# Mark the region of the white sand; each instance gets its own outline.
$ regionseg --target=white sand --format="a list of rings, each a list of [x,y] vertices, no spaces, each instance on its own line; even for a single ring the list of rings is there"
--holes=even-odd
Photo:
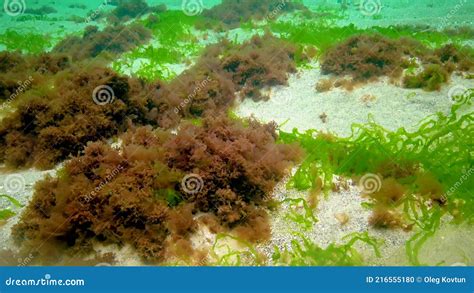
[[[451,84],[443,86],[442,91],[427,92],[420,89],[406,89],[382,81],[368,84],[350,91],[337,88],[327,92],[320,93],[315,90],[315,84],[321,79],[327,79],[328,75],[322,75],[320,69],[303,70],[299,73],[290,77],[288,87],[282,86],[273,88],[268,101],[255,102],[250,99],[243,100],[235,112],[242,117],[254,116],[258,119],[265,122],[274,121],[280,125],[287,121],[281,128],[285,131],[291,131],[294,127],[301,131],[312,129],[329,131],[341,136],[349,136],[351,132],[351,124],[368,122],[368,118],[371,114],[377,123],[390,130],[395,130],[401,127],[405,127],[409,130],[416,130],[419,122],[426,117],[439,112],[448,113],[453,103],[447,92],[454,86],[465,88],[474,88],[474,81],[453,76]],[[363,95],[372,95],[376,97],[375,102],[364,103],[362,99]],[[324,113],[328,116],[325,124],[319,116]]]
[[[0,194],[6,194],[13,197],[17,200],[24,206],[26,206],[33,194],[34,183],[43,178],[48,174],[54,177],[55,173],[55,170],[45,171],[39,171],[32,169],[31,170],[21,171],[8,174],[0,173]],[[0,199],[0,209],[9,208],[17,214],[9,219],[4,225],[0,225],[0,250],[5,249],[9,249],[16,250],[11,238],[11,228],[17,223],[24,208],[17,208],[13,206],[5,199]]]

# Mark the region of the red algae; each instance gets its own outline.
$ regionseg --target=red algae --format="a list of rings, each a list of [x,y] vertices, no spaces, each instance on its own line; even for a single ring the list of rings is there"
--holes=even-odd
[[[39,248],[38,255],[43,256],[40,243],[74,250],[93,251],[93,243],[132,245],[145,260],[154,262],[163,260],[164,256],[175,253],[193,255],[192,248],[187,240],[196,227],[195,214],[202,213],[213,215],[221,229],[234,230],[237,235],[252,241],[260,241],[268,238],[270,232],[265,207],[275,185],[286,173],[291,164],[300,158],[302,152],[295,146],[277,144],[274,125],[262,125],[252,120],[245,124],[222,117],[204,119],[202,126],[183,124],[177,134],[162,130],[153,130],[149,127],[144,127],[125,133],[120,151],[100,142],[90,143],[82,156],[78,156],[67,162],[57,178],[49,177],[37,184],[33,198],[13,231],[15,238],[26,250]],[[195,182],[185,182],[190,178]]]
[[[409,88],[421,88],[428,91],[439,90],[441,85],[448,82],[450,74],[455,71],[468,72],[473,68],[473,60],[471,54],[464,49],[459,49],[451,43],[434,50],[413,39],[406,38],[392,39],[377,35],[362,35],[354,36],[328,50],[322,58],[321,67],[323,74],[333,74],[341,77],[350,76],[353,84],[377,80],[381,76],[389,77],[393,81],[403,77],[403,86]],[[422,66],[422,71],[417,74],[404,74],[404,69],[411,69]]]
[[[34,166],[40,168],[50,168],[70,155],[77,155],[89,141],[94,141],[108,138],[117,133],[124,131],[129,121],[135,121],[142,122],[147,120],[145,115],[149,112],[145,105],[152,106],[140,93],[145,92],[145,85],[139,81],[119,76],[112,71],[95,64],[88,65],[82,64],[60,73],[22,94],[16,102],[16,109],[2,120],[0,124],[0,161],[4,162],[11,168]],[[112,94],[110,103],[102,105],[96,103],[93,96],[94,88],[108,86]]]
[[[231,27],[236,27],[242,22],[248,21],[252,19],[257,20],[262,20],[266,18],[275,18],[277,15],[290,12],[297,10],[308,11],[304,5],[300,3],[295,3],[284,0],[262,0],[258,1],[250,0],[241,0],[237,1],[233,0],[223,0],[223,2],[203,12],[203,15],[209,18],[218,20],[223,23]]]
[[[118,54],[128,51],[143,43],[147,42],[151,37],[151,32],[144,27],[138,24],[134,24],[127,26],[123,25],[109,26],[101,31],[97,26],[87,26],[82,36],[69,36],[56,45],[52,52],[68,54],[74,60],[84,60],[84,59],[96,57],[103,53]]]

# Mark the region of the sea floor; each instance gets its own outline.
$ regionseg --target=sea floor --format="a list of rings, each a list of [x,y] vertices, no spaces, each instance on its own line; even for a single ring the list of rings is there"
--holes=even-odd
[[[423,119],[438,112],[449,113],[453,102],[449,94],[454,88],[474,88],[474,82],[459,76],[453,76],[449,85],[443,86],[440,91],[429,92],[402,88],[385,80],[358,86],[352,91],[336,88],[322,93],[315,89],[316,81],[322,78],[318,63],[313,63],[310,67],[290,76],[288,86],[277,86],[266,90],[269,100],[256,102],[246,98],[233,111],[240,117],[254,117],[263,122],[275,121],[285,131],[314,129],[346,137],[351,136],[351,124],[374,121],[390,131],[403,127],[409,130],[415,130]],[[321,197],[314,214],[317,219],[310,228],[302,232],[310,240],[324,248],[332,243],[343,243],[345,236],[355,232],[368,232],[372,236],[383,241],[380,258],[375,256],[372,249],[363,244],[358,247],[369,265],[408,265],[405,252],[405,244],[413,233],[400,230],[382,230],[372,228],[367,221],[371,212],[362,205],[366,200],[357,184],[349,182],[347,190],[343,190]],[[428,240],[420,252],[420,262],[430,265],[474,265],[474,227],[465,225],[454,226],[446,216],[435,235]],[[413,1],[403,0],[382,5],[383,17],[366,19],[356,9],[349,8],[349,19],[339,21],[338,25],[346,25],[355,20],[361,28],[376,25],[387,26],[397,24],[423,25],[443,18],[453,7],[445,1]],[[86,24],[77,24],[65,19],[53,20],[54,17],[73,14],[83,16],[91,9],[98,9],[92,4],[86,3],[88,9],[68,8],[75,0],[61,1],[42,1],[41,5],[54,3],[57,13],[49,15],[44,21],[51,25],[38,26],[35,20],[18,23],[12,22],[0,27],[0,33],[8,28],[15,30],[41,30],[41,33],[51,33],[52,39],[59,39],[72,32],[81,32]],[[19,172],[3,170],[0,176],[0,194],[7,192],[25,206],[33,197],[33,184],[48,175],[54,175],[56,169],[47,171],[30,170]],[[271,213],[272,236],[269,242],[257,246],[270,265],[275,246],[284,249],[297,237],[291,233],[289,224],[285,217],[287,210],[283,209]],[[140,259],[130,247],[119,248],[96,246],[101,252],[116,252],[116,265],[142,265]],[[17,250],[10,236],[12,227],[18,220],[23,208],[16,208],[16,215],[7,222],[0,225],[0,250]],[[474,3],[466,3],[464,8],[456,12],[444,25],[472,25],[472,14]],[[201,226],[194,238],[194,243],[197,247],[210,248],[215,244],[215,236]],[[307,194],[286,189],[284,180],[274,189],[275,198],[303,198]],[[214,258],[220,253],[225,253],[227,244],[236,250],[247,251],[248,247],[230,239],[224,239]],[[166,1],[170,9],[180,9],[180,1],[170,5],[170,1]],[[174,64],[177,74],[184,69],[183,64]],[[212,5],[213,1],[204,1],[206,7]],[[165,1],[149,1],[150,4],[158,4]],[[7,203],[0,200],[0,208]],[[327,0],[328,5],[336,5]],[[305,1],[311,6],[311,1]],[[7,21],[4,15],[2,21]],[[7,180],[11,186],[6,186]]]
[[[321,74],[316,63],[313,69],[304,69],[290,77],[288,87],[279,86],[268,90],[270,98],[268,101],[254,102],[247,99],[234,110],[241,117],[252,116],[263,122],[276,121],[286,132],[296,128],[301,131],[312,129],[335,133],[339,136],[350,136],[352,123],[366,123],[372,115],[375,122],[390,130],[395,130],[403,126],[408,130],[415,130],[421,120],[438,112],[448,112],[453,102],[447,94],[452,86],[473,87],[473,81],[454,76],[452,83],[435,92],[427,92],[420,90],[409,90],[401,88],[384,81],[361,86],[350,92],[342,89],[335,89],[322,93],[317,92],[314,87]],[[332,243],[344,243],[344,237],[352,233],[368,231],[371,236],[384,241],[381,247],[381,257],[375,257],[371,248],[363,244],[359,248],[371,265],[408,265],[405,253],[405,243],[413,234],[399,230],[382,230],[372,228],[369,224],[370,211],[361,205],[366,199],[357,185],[349,183],[349,189],[331,193],[321,199],[314,214],[317,219],[312,228],[303,232],[306,237],[323,248]],[[441,263],[445,265],[473,265],[474,253],[472,249],[474,242],[474,230],[472,226],[454,226],[445,219],[439,231],[429,239],[420,254],[420,258],[423,263],[434,265]],[[11,194],[25,206],[32,197],[34,183],[48,175],[54,176],[55,170],[45,171],[28,170],[24,172],[11,172],[0,174],[0,193],[5,191],[4,181],[10,182],[10,190],[16,186],[20,188]],[[288,247],[293,239],[297,239],[292,232],[291,225],[284,217],[288,211],[284,208],[271,214],[272,237],[270,241],[258,247],[269,261],[276,245],[281,249]],[[19,218],[21,208],[16,215],[0,228],[0,249],[16,250],[10,236],[11,228]],[[143,264],[131,247],[124,247],[117,255],[117,265],[132,265]],[[197,247],[210,249],[215,243],[215,236],[201,226],[195,237]],[[274,195],[277,199],[305,197],[306,193],[287,190],[284,181],[275,188]],[[224,254],[228,245],[234,249],[248,249],[230,238],[220,242]],[[118,247],[96,247],[101,252],[116,252]],[[372,95],[376,97],[374,101],[364,102],[363,95]],[[348,220],[341,225],[340,214]],[[17,180],[17,184],[13,187],[12,178]],[[324,121],[320,116],[325,113]]]

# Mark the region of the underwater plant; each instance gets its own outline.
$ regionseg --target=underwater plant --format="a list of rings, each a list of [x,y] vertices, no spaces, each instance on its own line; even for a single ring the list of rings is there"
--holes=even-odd
[[[167,9],[165,4],[159,5],[154,7],[150,7],[145,0],[120,0],[116,2],[117,7],[111,11],[108,17],[109,21],[113,22],[126,21],[132,19],[137,18],[145,14],[152,12],[159,12],[166,11]]]
[[[53,48],[53,52],[60,53],[64,53],[70,55],[73,61],[96,57],[102,53],[106,53],[119,54],[130,50],[141,44],[146,43],[151,37],[151,32],[140,24],[135,23],[128,26],[121,25],[113,26],[109,26],[100,31],[97,26],[88,26],[81,37],[73,35],[67,37],[60,42]]]
[[[192,250],[187,241],[189,235],[195,228],[196,222],[194,216],[199,213],[206,213],[215,218],[219,226],[253,242],[268,238],[270,232],[264,207],[275,185],[286,173],[293,162],[300,158],[299,147],[277,143],[274,125],[262,125],[250,119],[247,124],[224,117],[204,118],[202,125],[182,124],[177,134],[161,130],[152,131],[150,127],[139,128],[124,135],[120,150],[101,142],[90,143],[82,156],[76,157],[66,163],[59,176],[55,178],[49,177],[37,184],[33,198],[13,231],[17,240],[27,250],[35,250],[39,242],[48,242],[43,246],[47,252],[47,246],[92,250],[94,240],[105,244],[132,245],[145,260],[160,261],[178,242]],[[40,255],[45,259],[56,257],[52,255]]]
[[[427,91],[439,90],[442,84],[448,82],[449,77],[449,73],[439,65],[435,64],[432,64],[425,67],[422,72],[415,75],[406,75],[403,79],[403,83],[404,87],[409,88],[421,88]]]
[[[318,188],[318,182],[323,182],[322,190],[328,193],[331,188],[333,176],[337,175],[362,179],[358,176],[375,173],[381,182],[377,184],[379,191],[369,194],[375,202],[372,224],[382,227],[401,227],[405,229],[415,229],[416,233],[408,243],[409,259],[411,263],[418,264],[417,256],[421,246],[436,229],[443,215],[449,212],[456,222],[472,222],[474,214],[474,201],[468,192],[474,188],[474,181],[472,175],[472,155],[470,151],[474,140],[472,102],[473,92],[470,90],[454,99],[458,102],[453,105],[449,115],[439,114],[427,118],[420,123],[418,130],[411,133],[402,128],[392,132],[383,128],[372,121],[366,125],[355,124],[352,128],[352,136],[347,138],[339,138],[332,135],[310,130],[303,134],[295,130],[291,133],[279,132],[280,142],[286,143],[297,142],[308,152],[306,158],[291,178],[287,187],[303,190]]]
[[[246,0],[241,0],[237,1],[231,0],[223,0],[221,3],[209,9],[203,10],[203,16],[217,20],[231,27],[236,27],[242,22],[246,22],[250,20],[260,20],[276,18],[279,14],[300,10],[307,11],[307,8],[299,1],[263,0],[258,1]]]
[[[375,80],[381,76],[388,76],[393,80],[401,77],[404,68],[409,69],[414,66],[412,60],[417,59],[423,64],[423,71],[417,74],[409,73],[403,77],[403,85],[408,88],[421,88],[428,91],[439,90],[441,84],[448,82],[450,74],[455,70],[462,71],[469,71],[473,64],[472,54],[469,54],[466,48],[462,54],[453,44],[448,44],[435,50],[431,50],[413,39],[403,38],[395,40],[377,34],[375,35],[359,35],[350,38],[330,49],[322,56],[321,69],[323,74],[333,74],[337,76],[350,76],[356,82]]]
[[[55,13],[57,13],[57,10],[53,7],[45,5],[44,5],[39,8],[29,8],[25,9],[25,13],[27,14],[38,15],[45,15]]]
[[[9,208],[4,208],[6,209],[0,209],[0,221],[4,221],[15,215],[16,213]],[[14,198],[10,196],[3,194],[4,195],[0,195],[0,199],[5,199],[12,205],[17,208],[19,208],[23,206],[23,205]]]
[[[25,53],[34,54],[39,54],[44,52],[52,46],[51,38],[48,36],[33,32],[20,32],[11,29],[7,29],[6,31],[0,34],[0,45],[4,45],[8,51],[12,52],[17,51]],[[4,54],[8,52],[2,52]]]
[[[296,71],[293,47],[289,44],[269,34],[263,36],[255,35],[249,41],[235,45],[225,40],[219,43],[207,47],[193,66],[179,75],[168,84],[161,88],[157,95],[165,97],[168,101],[161,109],[162,113],[159,124],[168,127],[174,125],[183,118],[194,118],[203,116],[214,111],[225,110],[232,105],[237,98],[236,92],[243,98],[251,98],[255,100],[266,99],[260,92],[261,88],[287,83],[288,73]]]
[[[364,264],[362,255],[353,247],[357,242],[362,242],[373,248],[374,252],[377,257],[381,256],[379,249],[381,242],[366,233],[354,233],[347,235],[342,239],[348,242],[339,245],[332,243],[325,248],[321,248],[317,244],[313,243],[303,235],[299,235],[298,239],[292,240],[291,247],[282,251],[276,246],[272,257],[273,263],[278,265],[299,266],[359,266]]]
[[[68,57],[62,54],[55,54],[45,53],[38,55],[24,55],[17,52],[0,52],[0,101],[6,103],[0,105],[0,108],[3,109],[12,104],[21,94],[37,84],[41,83],[47,76],[55,74],[60,71],[70,67],[70,61]]]
[[[150,101],[151,97],[145,97],[147,86],[137,80],[119,76],[112,71],[97,65],[80,64],[52,76],[48,77],[25,92],[15,100],[15,110],[7,115],[0,123],[0,161],[11,167],[25,167],[34,166],[40,168],[52,168],[56,163],[80,152],[89,141],[107,139],[125,129],[128,120],[143,123],[144,120],[153,125],[153,121],[145,117],[149,112],[148,106],[153,107],[154,103]]]

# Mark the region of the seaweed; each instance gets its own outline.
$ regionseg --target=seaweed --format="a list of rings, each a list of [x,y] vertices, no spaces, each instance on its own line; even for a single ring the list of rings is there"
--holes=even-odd
[[[44,5],[39,8],[27,8],[24,13],[28,14],[37,15],[45,15],[55,13],[57,13],[57,10],[50,6]]]
[[[145,0],[121,0],[116,2],[117,7],[111,11],[107,19],[112,22],[127,21],[131,19],[138,18],[143,15],[152,12],[162,12],[167,10],[166,5],[162,4],[154,7],[150,7]]]
[[[24,53],[35,54],[39,54],[44,52],[52,46],[51,38],[49,36],[33,32],[20,32],[10,29],[8,29],[0,35],[0,44],[5,46],[8,51],[19,51]]]
[[[274,19],[279,14],[291,12],[297,10],[307,10],[307,8],[301,3],[297,1],[277,0],[261,0],[257,1],[253,0],[241,0],[237,1],[229,0],[223,0],[221,3],[209,9],[204,10],[203,16],[213,19],[215,19],[231,27],[237,27],[242,22],[246,22],[250,20]]]
[[[47,168],[81,151],[88,142],[109,138],[124,131],[130,122],[140,125],[151,125],[169,128],[177,125],[182,118],[191,119],[202,117],[213,111],[226,110],[237,98],[236,92],[240,90],[242,97],[261,98],[260,89],[266,86],[286,83],[287,73],[295,70],[291,47],[280,49],[287,44],[270,35],[254,36],[250,41],[238,46],[224,42],[209,47],[195,65],[167,85],[160,82],[146,83],[136,79],[123,77],[110,70],[93,64],[88,68],[88,62],[76,63],[71,69],[67,69],[70,64],[64,58],[64,53],[40,56],[34,67],[48,67],[41,70],[57,74],[40,77],[27,91],[21,93],[21,98],[14,101],[16,111],[9,114],[0,124],[0,160],[13,168],[32,166]],[[25,67],[31,66],[20,55],[6,54],[3,59],[4,67],[23,62]],[[105,89],[111,101],[98,102],[93,99],[95,89]],[[4,86],[6,96],[16,89],[12,78],[11,83]],[[95,27],[89,27],[84,35],[98,35]],[[79,59],[88,55],[87,50],[81,50]],[[74,122],[73,117],[82,117],[78,122]],[[67,48],[58,50],[71,53]],[[278,47],[279,54],[273,54]],[[91,70],[88,77],[85,70]],[[57,143],[51,144],[51,140]]]
[[[301,198],[285,198],[280,204],[288,204],[289,212],[285,215],[285,219],[295,223],[305,231],[308,231],[313,228],[314,224],[319,221],[314,214],[313,208],[305,199]]]
[[[205,265],[226,266],[263,265],[266,259],[257,250],[252,243],[249,242],[236,236],[230,235],[226,233],[218,233],[208,255],[211,257],[211,261],[207,260],[209,262]],[[229,245],[229,242],[237,243],[239,247],[243,247],[244,248],[238,249]]]
[[[425,239],[433,234],[442,215],[450,213],[456,222],[472,222],[474,214],[474,202],[468,191],[473,188],[474,181],[468,174],[472,173],[472,156],[471,152],[473,137],[472,89],[456,98],[457,103],[453,106],[449,115],[439,113],[420,122],[418,130],[411,133],[402,128],[392,132],[381,127],[372,121],[366,125],[355,124],[352,128],[352,137],[341,138],[311,130],[301,134],[295,129],[291,134],[280,131],[279,136],[282,143],[298,142],[307,152],[306,158],[288,182],[288,186],[302,190],[318,188],[318,182],[323,182],[323,191],[328,193],[331,187],[333,176],[338,175],[351,177],[362,176],[359,180],[361,187],[371,188],[366,193],[374,200],[376,209],[371,221],[375,226],[398,227],[408,230],[414,227],[418,230],[412,240],[406,245],[417,245],[410,258],[411,263],[416,263],[417,253]],[[365,186],[364,181],[368,178],[372,178],[372,185]],[[395,216],[403,207],[403,215]],[[387,218],[387,213],[395,217]]]
[[[428,91],[440,90],[442,84],[448,82],[449,78],[449,73],[443,68],[439,65],[435,64],[432,64],[425,67],[423,71],[415,75],[406,75],[403,79],[403,83],[404,87],[409,88],[421,88]]]
[[[109,26],[100,31],[97,26],[88,26],[81,37],[73,35],[66,38],[60,42],[53,48],[53,52],[69,54],[74,61],[97,57],[100,54],[104,53],[119,54],[130,50],[141,44],[146,43],[151,37],[151,32],[140,24],[133,24],[128,26],[123,25]]]
[[[333,243],[329,244],[326,248],[322,248],[308,240],[304,235],[298,234],[299,238],[298,240],[295,239],[291,241],[291,249],[286,248],[283,252],[276,246],[272,258],[274,263],[278,265],[301,266],[359,266],[364,264],[362,255],[353,247],[358,241],[365,243],[373,248],[374,252],[377,257],[381,256],[379,251],[380,241],[372,237],[366,232],[364,233],[353,233],[345,236],[343,239],[348,241],[344,244],[338,245]]]
[[[394,40],[375,34],[377,35],[362,35],[351,37],[327,51],[321,60],[321,69],[323,74],[333,74],[337,76],[351,76],[355,82],[375,80],[381,76],[387,76],[394,80],[402,76],[404,67],[409,72],[414,65],[412,59],[419,59],[424,66],[423,71],[417,74],[409,73],[403,77],[403,85],[408,88],[422,88],[428,91],[439,90],[441,85],[448,82],[450,74],[455,70],[462,71],[468,71],[472,68],[473,60],[471,55],[466,52],[462,53],[452,44],[448,44],[433,51],[413,39],[403,38]]]
[[[121,149],[115,149],[102,142],[90,143],[82,155],[74,158],[66,163],[60,177],[55,178],[49,177],[37,184],[33,198],[13,231],[18,242],[24,244],[25,249],[35,248],[39,242],[47,242],[45,246],[92,250],[92,242],[97,241],[107,244],[131,244],[145,260],[160,261],[172,251],[185,249],[185,254],[191,253],[185,244],[189,235],[195,228],[194,214],[203,213],[214,215],[221,226],[245,239],[254,242],[269,238],[269,227],[265,209],[266,199],[270,198],[274,186],[285,174],[292,162],[299,158],[300,150],[295,146],[277,144],[274,125],[262,125],[252,119],[247,125],[224,117],[204,118],[202,126],[184,123],[176,134],[162,130],[152,131],[150,127],[142,127],[123,135]],[[174,203],[170,196],[180,200]],[[185,246],[176,247],[178,241]],[[41,255],[46,258],[54,255]]]
[[[117,6],[110,14],[114,16],[120,20],[134,18],[144,14],[148,12],[150,8],[146,2],[147,1],[141,0],[120,0],[122,1],[118,1],[118,5]]]
[[[79,64],[44,80],[23,93],[19,99],[15,100],[15,110],[4,118],[0,123],[0,160],[13,168],[33,166],[40,168],[49,168],[72,155],[78,154],[88,142],[109,138],[113,135],[125,130],[128,121],[156,124],[153,119],[145,117],[154,105],[145,95],[151,88],[137,80],[119,76],[112,71],[95,64]]]
[[[373,79],[379,76],[384,76],[399,77],[402,72],[401,65],[407,51],[413,51],[415,46],[421,46],[421,44],[408,44],[404,40],[396,41],[377,35],[369,36],[361,35],[359,36],[351,37],[327,52],[323,57],[321,63],[321,69],[323,74],[350,75],[356,80],[364,80]]]
[[[0,209],[0,221],[4,221],[7,220],[16,214],[15,212],[10,209],[12,208],[3,208],[5,209]],[[4,195],[0,195],[0,199],[6,199],[13,207],[20,208],[24,206],[14,198],[10,196],[3,194]]]
[[[163,80],[172,80],[177,76],[169,68],[169,64],[176,64],[185,62],[202,51],[203,47],[197,42],[197,38],[192,30],[193,25],[199,20],[199,16],[187,16],[180,11],[165,11],[163,12],[150,14],[149,17],[140,22],[153,33],[153,37],[157,42],[149,45],[137,47],[130,52],[123,54],[120,59],[114,62],[113,67],[118,71],[123,73],[125,69],[134,71],[133,73],[140,77],[150,81],[158,79]],[[141,60],[138,65],[136,60]],[[140,65],[138,70],[134,69]],[[145,58],[147,62],[143,62]]]
[[[266,34],[262,36],[255,35],[248,41],[240,45],[234,45],[225,40],[217,44],[209,46],[203,53],[195,65],[178,76],[159,91],[158,95],[166,97],[167,102],[161,109],[163,115],[159,124],[168,127],[174,125],[182,118],[192,118],[204,116],[213,111],[226,110],[237,98],[236,92],[239,92],[242,98],[251,98],[255,100],[266,99],[260,92],[262,88],[279,84],[286,84],[288,78],[287,74],[296,70],[293,47],[287,43],[279,40],[270,34]]]
[[[70,60],[64,54],[55,54],[45,53],[38,55],[24,55],[17,52],[0,52],[0,101],[6,100],[5,104],[0,105],[0,109],[3,109],[10,105],[19,96],[26,91],[40,83],[48,76],[54,74],[67,68],[70,66]]]

